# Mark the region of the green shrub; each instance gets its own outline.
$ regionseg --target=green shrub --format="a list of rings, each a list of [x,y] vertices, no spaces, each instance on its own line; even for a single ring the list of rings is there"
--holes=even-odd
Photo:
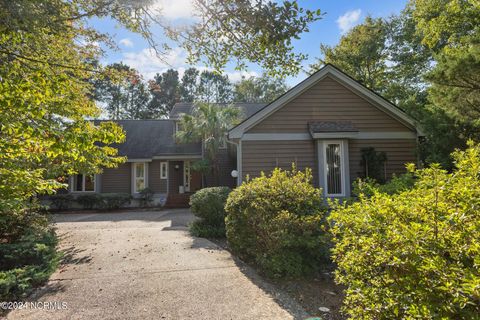
[[[206,223],[212,225],[224,225],[225,215],[226,215],[224,207],[231,189],[227,187],[212,187],[208,188],[204,188],[198,191],[190,197],[190,204],[192,213],[196,216],[200,218]]]
[[[412,188],[415,182],[415,175],[411,172],[409,172],[398,176],[393,175],[392,179],[385,183],[384,184],[380,184],[375,180],[371,178],[362,179],[358,179],[353,183],[353,187],[352,194],[357,197],[361,195],[363,196],[370,197],[376,192],[386,193],[387,194],[392,195]],[[411,166],[407,170],[411,171],[415,169],[415,168]]]
[[[118,209],[130,203],[131,201],[132,196],[130,194],[124,193],[103,193],[105,194],[101,194],[102,204],[102,208],[108,209],[109,210]]]
[[[196,237],[211,238],[225,238],[225,226],[211,225],[206,223],[201,220],[197,220],[197,221],[192,222],[189,227],[190,234]]]
[[[392,195],[375,191],[372,197],[360,197],[359,201],[350,205],[336,205],[329,219],[334,237],[333,259],[338,265],[336,280],[347,287],[343,310],[353,319],[479,319],[480,311],[480,146],[471,146],[464,152],[453,153],[456,169],[450,174],[436,166],[414,172],[417,179],[413,187]]]
[[[23,298],[30,293],[33,287],[41,284],[47,280],[50,275],[57,267],[59,260],[59,256],[56,250],[57,239],[52,229],[46,228],[29,228],[22,237],[13,242],[3,243],[0,244],[0,301],[12,301]]]
[[[100,207],[102,204],[102,199],[100,195],[96,193],[89,193],[87,194],[82,194],[77,196],[76,201],[85,209],[92,209]]]
[[[69,208],[74,200],[72,195],[70,194],[57,194],[53,195],[48,198],[56,209],[61,210],[65,210]]]
[[[269,177],[263,174],[259,177],[252,180],[248,180],[230,193],[225,208],[227,212],[226,223],[226,234],[231,249],[242,258],[255,263],[268,275],[274,277],[296,277],[310,274],[318,270],[321,263],[325,261],[328,251],[328,236],[325,231],[324,215],[326,211],[321,195],[321,190],[313,187],[311,183],[312,177],[310,168],[304,172],[298,171],[294,168],[291,172],[276,168]]]
[[[146,187],[148,188],[145,188],[140,191],[140,199],[141,205],[142,207],[149,206],[153,200],[154,192],[152,188]]]

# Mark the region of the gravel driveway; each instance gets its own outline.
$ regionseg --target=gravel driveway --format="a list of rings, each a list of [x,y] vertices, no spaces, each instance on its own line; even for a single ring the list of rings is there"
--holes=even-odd
[[[65,253],[65,261],[46,286],[37,291],[29,300],[36,303],[37,309],[32,308],[16,310],[8,315],[8,319],[218,319],[304,319],[308,316],[295,302],[263,280],[252,270],[233,258],[229,253],[207,240],[189,236],[186,226],[193,217],[188,210],[179,209],[153,212],[140,212],[56,215],[55,219],[61,241],[61,248]]]

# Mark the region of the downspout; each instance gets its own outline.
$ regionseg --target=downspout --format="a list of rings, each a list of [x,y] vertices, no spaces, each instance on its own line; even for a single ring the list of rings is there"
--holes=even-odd
[[[242,182],[242,154],[241,150],[242,146],[241,143],[241,139],[239,139],[238,143],[233,141],[229,140],[227,135],[227,137],[226,142],[236,146],[237,154],[237,168],[236,168],[238,173],[237,182],[237,186],[240,186]]]

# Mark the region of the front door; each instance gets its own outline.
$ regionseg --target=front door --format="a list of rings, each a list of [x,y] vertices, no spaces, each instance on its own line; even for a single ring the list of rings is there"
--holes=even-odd
[[[342,140],[335,141],[333,140],[325,140],[322,145],[323,161],[323,181],[322,186],[327,197],[344,197],[349,195],[348,175],[348,145],[346,141]]]
[[[191,173],[190,162],[191,161],[184,161],[183,172],[183,184],[185,192],[190,192]]]

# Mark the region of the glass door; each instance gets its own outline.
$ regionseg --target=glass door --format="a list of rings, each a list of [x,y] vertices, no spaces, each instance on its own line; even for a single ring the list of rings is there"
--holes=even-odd
[[[329,141],[324,143],[324,164],[325,172],[324,170],[325,184],[326,191],[325,189],[326,196],[330,196],[332,197],[345,195],[345,187],[343,182],[344,180],[344,155],[343,144],[339,141]]]

